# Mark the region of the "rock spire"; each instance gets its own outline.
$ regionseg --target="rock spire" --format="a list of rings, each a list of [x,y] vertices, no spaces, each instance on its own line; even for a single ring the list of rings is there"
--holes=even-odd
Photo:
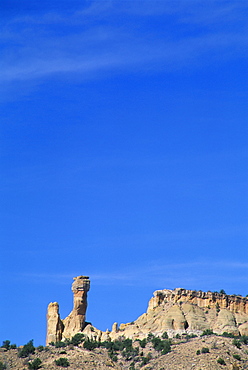
[[[82,331],[85,326],[86,313],[87,305],[87,293],[90,288],[90,281],[88,276],[78,276],[73,279],[72,290],[74,295],[73,299],[74,303],[73,305],[73,309],[69,315],[63,320],[60,319],[59,310],[59,306],[57,302],[51,303],[48,305],[47,316],[47,335],[46,344],[49,344],[51,342],[56,342],[66,338],[70,338],[77,333]]]

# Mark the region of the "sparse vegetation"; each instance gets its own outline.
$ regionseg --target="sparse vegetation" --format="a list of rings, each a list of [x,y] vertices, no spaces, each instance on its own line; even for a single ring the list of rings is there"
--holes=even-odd
[[[166,354],[171,351],[171,344],[170,340],[162,340],[159,338],[155,337],[152,339],[152,343],[155,350],[161,352],[162,355]]]
[[[98,344],[98,342],[89,340],[90,339],[88,339],[84,341],[83,347],[86,349],[90,350],[90,351],[96,348],[97,348]]]
[[[42,352],[44,350],[44,346],[41,345],[37,347],[37,351],[40,352]]]
[[[4,364],[4,363],[0,361],[0,370],[5,370],[6,368],[6,364]]]
[[[195,338],[198,336],[196,335],[192,333],[193,334],[186,335],[186,338],[189,339]]]
[[[172,345],[184,347],[191,351],[192,359],[198,362],[213,361],[218,361],[219,367],[227,368],[236,361],[236,365],[240,366],[239,362],[245,363],[248,359],[248,340],[248,336],[233,337],[231,333],[224,333],[222,338],[217,336],[210,338],[199,337],[193,341],[190,339],[196,335],[181,334],[181,340],[172,342],[167,336],[167,332],[160,336],[156,336],[152,333],[148,334],[147,338],[134,340],[121,336],[116,340],[109,340],[102,342],[91,339],[81,333],[75,335],[70,340],[54,343],[53,347],[33,346],[33,341],[29,341],[26,345],[14,352],[8,352],[11,345],[9,341],[4,341],[2,353],[4,357],[0,358],[3,362],[0,365],[0,370],[6,370],[10,368],[18,368],[13,361],[13,356],[18,356],[24,359],[20,364],[26,369],[30,370],[49,369],[51,362],[51,357],[53,357],[53,366],[64,368],[69,367],[73,370],[86,368],[84,364],[95,362],[95,368],[101,368],[96,364],[100,364],[99,360],[111,364],[110,367],[115,367],[114,363],[122,369],[131,370],[137,370],[144,367],[148,369],[159,369],[157,362],[160,356],[168,354],[171,350]],[[207,330],[202,334],[207,335],[213,335],[213,331]],[[223,344],[228,342],[230,347],[225,347],[221,344],[216,344],[222,341]],[[187,356],[185,360],[185,364],[192,360]],[[165,361],[175,358],[174,355],[169,357]],[[32,355],[39,353],[39,359]],[[87,349],[84,353],[82,357],[82,350]],[[182,357],[185,355],[182,350]],[[92,352],[87,354],[88,351]]]
[[[32,361],[28,363],[28,368],[31,370],[36,370],[40,368],[41,366],[42,361],[38,358],[37,358]]]
[[[2,348],[4,348],[8,350],[10,349],[10,341],[9,340],[5,340],[4,342],[3,340],[3,343],[1,347]]]
[[[168,335],[166,331],[162,334],[162,338],[164,339],[168,339]]]
[[[151,353],[147,353],[149,354],[145,357],[143,357],[141,362],[140,367],[145,366],[152,358],[152,357]]]
[[[234,338],[234,335],[231,333],[225,332],[221,335],[224,337]]]
[[[64,367],[68,367],[70,364],[67,358],[60,358],[57,360],[55,360],[56,365],[59,366]]]
[[[241,344],[240,340],[236,339],[233,339],[233,340],[232,344],[238,348],[240,349],[241,348]]]
[[[145,348],[147,343],[147,341],[145,337],[143,340],[139,340],[139,343],[141,348]]]
[[[12,343],[8,340],[4,340],[2,345],[1,348],[5,348],[6,350],[15,349],[16,349],[16,344],[9,344]]]
[[[77,346],[85,340],[85,335],[81,333],[77,333],[77,334],[73,336],[69,342],[71,344],[75,346]]]
[[[55,343],[55,347],[57,348],[61,348],[66,347],[68,343],[67,343],[63,341],[59,341]]]
[[[155,336],[151,333],[149,333],[147,337],[147,341],[150,342],[154,339],[152,338],[155,338]]]
[[[208,329],[206,329],[206,331],[205,329],[201,335],[201,337],[206,336],[213,335],[214,334],[212,330]]]
[[[234,353],[233,358],[239,361],[241,361],[241,356],[239,354],[235,354]]]
[[[226,364],[223,358],[218,358],[217,360],[217,364],[218,363],[221,365],[226,365]]]
[[[28,343],[23,346],[24,347],[20,349],[18,355],[20,358],[24,358],[29,356],[30,354],[34,354],[35,352],[35,348],[33,344],[33,340],[30,340]]]
[[[246,345],[248,345],[248,336],[243,335],[243,336],[240,337],[240,342],[241,342]]]

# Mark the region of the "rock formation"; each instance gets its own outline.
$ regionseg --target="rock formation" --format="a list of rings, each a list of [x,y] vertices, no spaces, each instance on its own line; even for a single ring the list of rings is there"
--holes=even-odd
[[[248,335],[248,298],[237,295],[230,295],[213,292],[207,292],[188,290],[179,288],[172,290],[167,289],[155,291],[152,298],[149,302],[147,312],[142,315],[134,322],[120,325],[114,323],[111,331],[103,332],[85,323],[85,317],[87,305],[87,295],[90,285],[89,277],[84,276],[79,276],[73,279],[72,290],[74,294],[74,306],[72,311],[66,319],[60,320],[58,303],[50,303],[48,307],[47,324],[47,343],[54,342],[68,338],[70,338],[78,332],[82,332],[91,339],[104,341],[110,339],[115,340],[122,336],[133,339],[144,339],[150,332],[159,337],[166,331],[170,337],[190,334],[200,335],[204,330],[211,330],[217,334],[221,334],[225,332],[231,333],[235,335]]]
[[[64,327],[62,320],[60,319],[59,310],[59,306],[57,302],[54,302],[49,304],[47,312],[47,334],[46,343],[48,344],[52,342],[56,342],[61,341],[62,337],[62,334]]]
[[[72,289],[74,296],[74,304],[73,309],[69,315],[63,320],[60,319],[59,310],[59,306],[57,302],[51,303],[48,305],[47,318],[47,338],[46,343],[54,342],[59,341],[66,338],[70,338],[78,332],[82,332],[85,326],[85,322],[87,305],[87,293],[90,288],[90,281],[88,276],[79,276],[74,278],[74,281],[72,285]]]
[[[114,328],[109,334],[110,338],[115,339],[122,335],[131,338],[144,338],[150,333],[160,336],[166,331],[170,337],[185,334],[194,334],[199,335],[204,331],[208,329],[218,334],[225,332],[231,333],[235,335],[248,335],[248,299],[242,296],[222,294],[215,292],[206,292],[189,290],[178,288],[174,290],[167,290],[169,289],[155,291],[153,296],[149,302],[147,312],[141,316],[134,322],[120,325],[118,330],[116,324]]]

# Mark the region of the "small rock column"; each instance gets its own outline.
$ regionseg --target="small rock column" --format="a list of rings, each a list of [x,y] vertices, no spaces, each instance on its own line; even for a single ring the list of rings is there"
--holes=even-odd
[[[52,342],[56,342],[61,341],[62,337],[62,334],[64,327],[62,320],[60,319],[59,310],[59,306],[57,302],[52,302],[48,305],[47,316],[47,330],[46,345],[47,345]]]

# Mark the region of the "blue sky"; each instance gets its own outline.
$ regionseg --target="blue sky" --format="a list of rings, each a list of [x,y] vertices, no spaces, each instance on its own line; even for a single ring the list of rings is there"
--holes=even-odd
[[[71,281],[74,275],[89,275],[91,280],[87,319],[101,330],[111,329],[113,322],[131,322],[145,311],[154,290],[181,287],[189,289],[216,290],[225,289],[227,293],[248,294],[247,207],[247,73],[248,41],[247,22],[248,6],[245,1],[188,1],[112,0],[90,1],[68,0],[60,1],[2,0],[0,5],[1,17],[1,60],[0,89],[1,115],[0,135],[1,243],[1,294],[0,329],[2,340],[8,339],[20,345],[33,338],[36,345],[45,344],[46,308],[49,302],[58,300],[62,319],[68,315],[72,307]]]

